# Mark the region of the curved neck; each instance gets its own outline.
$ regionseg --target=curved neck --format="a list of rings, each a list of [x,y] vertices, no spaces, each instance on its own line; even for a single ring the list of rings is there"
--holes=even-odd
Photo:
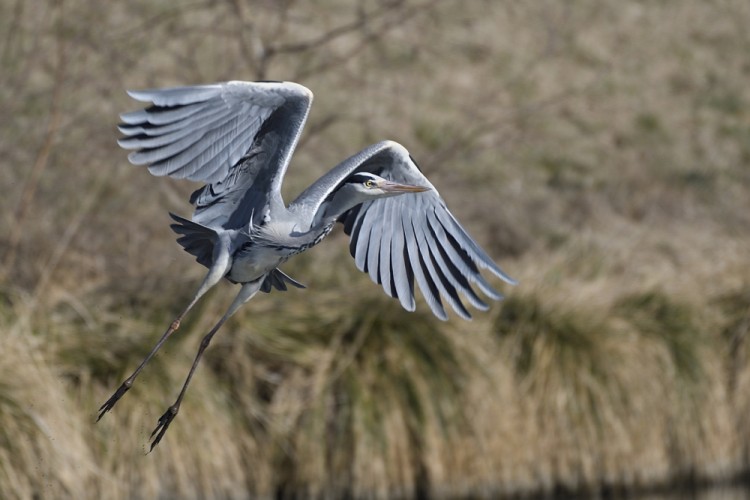
[[[344,185],[336,191],[330,199],[323,202],[315,215],[312,223],[312,227],[324,227],[334,223],[345,212],[371,198],[365,194],[354,189],[350,186]]]

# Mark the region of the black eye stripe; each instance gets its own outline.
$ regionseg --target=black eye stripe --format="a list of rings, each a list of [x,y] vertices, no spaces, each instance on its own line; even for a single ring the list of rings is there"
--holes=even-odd
[[[362,173],[355,173],[346,181],[349,183],[364,183],[368,181],[374,181],[375,179],[373,175]]]

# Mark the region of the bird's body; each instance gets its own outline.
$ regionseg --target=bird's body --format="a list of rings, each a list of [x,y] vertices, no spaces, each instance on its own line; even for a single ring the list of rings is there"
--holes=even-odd
[[[178,242],[209,270],[191,302],[170,326],[140,366],[100,409],[99,419],[116,404],[140,372],[202,295],[224,278],[242,287],[224,316],[204,338],[177,402],[160,418],[152,449],[160,440],[176,413],[203,351],[223,322],[259,291],[286,290],[288,285],[304,287],[278,268],[291,257],[319,244],[339,221],[350,238],[350,250],[356,264],[407,310],[415,309],[414,290],[415,281],[434,315],[447,320],[441,297],[463,318],[471,318],[460,297],[481,310],[489,307],[473,290],[473,284],[494,301],[502,298],[478,272],[484,268],[509,283],[513,283],[463,229],[403,146],[390,140],[374,144],[340,163],[286,205],[281,197],[281,183],[307,117],[313,94],[301,85],[288,82],[229,82],[220,84],[130,92],[133,98],[151,103],[149,108],[121,115],[121,147],[134,150],[128,158],[136,165],[146,165],[152,174],[205,182],[189,199],[196,206],[191,221],[172,214],[175,223],[171,227],[179,235]]]
[[[231,265],[226,276],[229,280],[235,283],[245,283],[264,278],[290,258],[305,251],[321,242],[333,229],[333,223],[300,231],[296,225],[289,221],[271,219],[263,225],[256,227],[252,227],[246,232],[242,230],[229,230],[229,237]]]

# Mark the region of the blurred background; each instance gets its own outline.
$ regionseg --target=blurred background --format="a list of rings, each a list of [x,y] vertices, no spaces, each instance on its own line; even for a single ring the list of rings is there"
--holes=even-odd
[[[481,497],[579,494],[596,496],[695,488],[722,481],[741,485],[750,464],[750,84],[750,3],[745,0],[628,1],[336,0],[225,0],[101,2],[94,0],[1,0],[0,5],[0,339],[0,496],[4,498],[256,497]],[[217,335],[163,444],[146,456],[148,435],[177,393],[202,335],[227,307],[236,288],[224,283],[204,299],[112,413],[94,426],[97,408],[140,361],[198,285],[204,271],[173,242],[167,210],[189,216],[191,183],[152,178],[145,169],[131,166],[116,144],[118,114],[138,107],[123,90],[233,80],[296,80],[316,93],[311,115],[284,185],[288,200],[337,162],[379,139],[393,139],[405,145],[469,231],[520,285],[503,289],[508,298],[470,321],[437,322],[422,302],[410,315],[355,268],[342,230],[283,268],[309,288],[261,295],[250,303]]]

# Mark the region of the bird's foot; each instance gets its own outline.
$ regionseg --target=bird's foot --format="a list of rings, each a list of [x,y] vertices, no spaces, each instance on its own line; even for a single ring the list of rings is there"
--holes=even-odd
[[[172,421],[178,413],[179,407],[179,403],[169,407],[165,413],[159,418],[157,426],[151,434],[150,438],[152,441],[149,452],[153,451],[154,447],[160,442]]]
[[[110,411],[124,394],[130,389],[132,385],[132,380],[127,378],[115,392],[99,409],[99,414],[97,419],[97,423],[108,411]]]

